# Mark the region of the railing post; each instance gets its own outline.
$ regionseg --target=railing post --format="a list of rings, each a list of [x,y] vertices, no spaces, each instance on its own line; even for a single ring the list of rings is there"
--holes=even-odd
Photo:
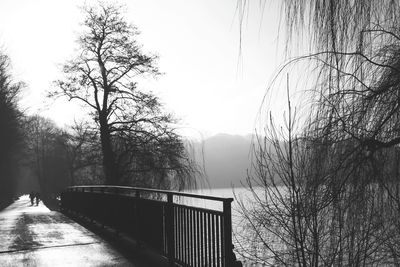
[[[225,267],[229,267],[233,266],[232,236],[232,230],[231,209],[231,205],[232,199],[227,199],[223,201],[223,202],[224,230],[223,237],[224,235],[224,243]]]
[[[167,196],[166,215],[166,227],[167,247],[168,263],[169,267],[171,267],[175,265],[175,253],[174,246],[175,248],[174,231],[174,219],[173,198],[173,194],[168,192]]]
[[[140,195],[140,191],[136,190],[134,191],[133,206],[133,214],[134,212],[133,221],[133,228],[134,226],[133,232],[135,237],[138,241],[139,243],[139,234],[140,230],[139,227],[141,218],[138,210]]]

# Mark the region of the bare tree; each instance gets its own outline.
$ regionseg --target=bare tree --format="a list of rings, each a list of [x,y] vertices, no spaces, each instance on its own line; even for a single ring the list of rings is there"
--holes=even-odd
[[[398,101],[399,75],[399,37],[397,13],[399,6],[398,1],[286,1],[284,5],[290,37],[295,30],[300,30],[302,37],[309,38],[313,44],[311,53],[288,63],[292,64],[305,60],[314,67],[314,73],[304,74],[305,79],[313,79],[313,93],[309,101],[313,103],[304,131],[300,137],[313,153],[303,152],[294,157],[309,163],[295,169],[301,173],[312,172],[304,177],[305,184],[324,194],[314,200],[314,192],[305,190],[301,203],[320,203],[312,206],[311,213],[298,213],[305,223],[302,229],[315,229],[304,233],[304,238],[297,238],[299,230],[287,232],[290,237],[302,241],[315,237],[318,243],[306,241],[304,246],[296,247],[292,254],[297,256],[293,261],[300,266],[367,266],[398,265],[399,246],[395,245],[399,241],[398,218],[399,203],[398,192],[398,181],[399,109]],[[288,209],[297,198],[284,198],[275,194],[273,198],[261,201],[256,206],[266,212],[252,213],[248,211],[243,214],[259,214],[259,226],[255,232],[276,231],[281,234],[284,229],[290,229],[290,216],[276,224],[268,224],[274,217],[283,218],[280,211]],[[279,154],[260,147],[255,163],[257,169],[273,170],[255,173],[255,177],[272,179],[272,173],[279,177],[288,177],[291,164],[278,168],[283,160],[275,161]],[[271,199],[283,200],[290,206],[280,205],[274,210],[268,206]],[[270,183],[262,184],[266,192],[276,191],[277,186]],[[292,265],[277,253],[279,262],[285,265]],[[305,188],[300,181],[296,183],[299,193]],[[307,205],[301,204],[302,210],[308,210]],[[290,191],[290,182],[283,187]],[[312,215],[313,220],[307,220],[307,214]],[[288,243],[281,237],[282,245]],[[307,247],[303,258],[303,247]],[[249,183],[254,187],[254,180]]]
[[[85,29],[79,39],[80,50],[78,56],[66,64],[63,69],[66,78],[57,82],[59,89],[51,95],[63,95],[72,100],[77,100],[90,110],[90,114],[98,126],[102,153],[106,184],[118,184],[125,183],[126,174],[134,170],[134,159],[139,160],[139,156],[136,152],[139,146],[141,151],[146,147],[152,146],[157,150],[161,147],[175,146],[174,152],[179,154],[178,158],[187,159],[179,148],[182,144],[181,140],[171,127],[171,124],[176,122],[172,115],[163,111],[162,106],[158,98],[151,93],[142,91],[137,88],[139,79],[145,75],[155,76],[159,74],[156,64],[157,56],[144,54],[136,39],[138,32],[136,27],[126,22],[119,6],[100,3],[95,7],[87,7],[83,9],[86,16],[83,25]],[[171,161],[158,168],[169,169],[173,172],[182,168],[188,162],[180,161],[170,165]],[[192,179],[189,175],[184,179]],[[146,165],[151,165],[150,159]],[[131,168],[125,168],[128,164]]]
[[[298,131],[299,123],[296,110],[292,105],[288,94],[288,112],[286,118],[286,125],[282,128],[276,125],[271,115],[263,132],[259,133],[254,141],[253,166],[248,175],[247,184],[251,197],[247,199],[240,199],[240,208],[243,219],[242,224],[243,230],[236,235],[239,247],[238,252],[251,262],[256,262],[271,266],[322,266],[334,257],[328,257],[332,243],[327,242],[332,220],[329,204],[333,201],[328,182],[331,176],[330,169],[324,168],[324,156],[319,154],[325,150],[324,144],[316,142],[317,136],[302,130]]]
[[[272,117],[255,142],[253,162],[253,168],[247,179],[247,185],[252,198],[241,200],[242,229],[237,236],[239,246],[238,251],[247,259],[271,266],[378,266],[384,264],[393,264],[397,252],[397,224],[393,223],[398,215],[397,204],[388,192],[396,192],[385,190],[385,181],[393,185],[393,178],[389,179],[393,161],[390,154],[397,154],[396,150],[384,151],[379,150],[372,159],[369,152],[362,149],[356,139],[341,139],[342,136],[326,134],[325,121],[317,120],[313,116],[304,127],[295,124],[300,122],[288,101],[289,109],[284,129],[276,125]]]
[[[320,96],[317,100],[318,112],[314,112],[314,120],[325,133],[326,139],[337,145],[350,143],[354,145],[343,149],[352,154],[352,160],[348,160],[342,166],[343,171],[352,172],[341,191],[351,189],[353,197],[348,199],[347,207],[357,203],[350,216],[364,222],[374,222],[373,227],[369,228],[371,235],[375,237],[370,243],[377,247],[373,254],[380,264],[398,264],[399,247],[394,245],[399,241],[397,219],[399,207],[398,189],[399,185],[398,166],[398,147],[400,143],[399,120],[400,115],[398,90],[400,85],[399,61],[400,41],[398,13],[400,6],[399,1],[354,1],[350,2],[340,1],[321,2],[316,0],[309,3],[294,1],[287,4],[287,14],[290,22],[289,29],[296,27],[301,30],[312,29],[315,34],[313,39],[316,50],[311,57],[318,63],[319,77],[318,81],[319,87],[314,89]],[[372,216],[359,212],[376,209],[381,219],[372,220]],[[386,242],[378,242],[380,236],[385,236]],[[362,259],[370,259],[369,254],[363,254]],[[301,27],[305,24],[309,25],[305,28]]]

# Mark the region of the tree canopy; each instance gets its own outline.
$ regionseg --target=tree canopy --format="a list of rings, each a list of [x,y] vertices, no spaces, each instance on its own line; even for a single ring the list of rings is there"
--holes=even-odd
[[[18,97],[23,85],[20,81],[15,83],[11,75],[10,62],[8,56],[0,52],[0,122],[1,126],[0,135],[0,207],[5,203],[11,200],[15,193],[17,185],[18,169],[18,164],[20,159],[23,140],[23,134],[21,128],[21,121],[22,113],[18,106]]]

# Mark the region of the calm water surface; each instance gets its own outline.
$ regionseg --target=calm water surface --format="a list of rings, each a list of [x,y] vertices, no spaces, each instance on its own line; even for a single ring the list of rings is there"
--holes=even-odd
[[[213,196],[227,198],[233,198],[232,207],[232,219],[233,241],[236,250],[242,246],[246,247],[250,244],[238,244],[239,241],[234,237],[240,233],[242,236],[244,231],[247,231],[243,227],[243,216],[241,215],[239,202],[241,202],[247,207],[251,207],[253,199],[253,195],[248,188],[238,187],[240,188],[226,188],[208,189],[192,190],[187,192],[190,193]],[[222,211],[223,207],[221,202],[215,201],[205,200],[193,198],[184,198],[180,200],[180,202],[187,205],[195,206],[203,208],[219,210]],[[254,266],[264,266],[246,261],[243,260],[238,253],[236,253],[238,258],[241,260],[245,267]],[[255,188],[255,190],[260,197],[262,195],[263,189],[261,188]]]

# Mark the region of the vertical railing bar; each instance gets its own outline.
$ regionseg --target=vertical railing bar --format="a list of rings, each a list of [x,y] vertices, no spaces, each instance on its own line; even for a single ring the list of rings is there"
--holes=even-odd
[[[207,213],[204,213],[204,251],[205,255],[204,256],[205,266],[208,266],[209,262],[208,261],[208,251],[207,234]]]
[[[196,221],[197,221],[196,225],[197,245],[197,255],[196,253],[197,259],[197,266],[201,267],[201,258],[200,260],[201,254],[200,237],[199,224],[200,226],[200,212],[201,211],[197,210],[196,215]]]
[[[204,266],[204,251],[203,232],[203,228],[204,222],[203,217],[203,211],[201,211],[200,214],[200,224],[199,229],[200,227],[200,234],[199,232],[200,238],[200,265],[203,266]]]
[[[186,215],[187,222],[186,237],[187,242],[186,251],[187,256],[186,263],[190,266],[191,255],[190,254],[190,245],[191,247],[190,240],[190,211],[189,209],[185,209],[187,210],[187,217]]]
[[[197,253],[198,249],[197,244],[196,225],[196,218],[197,210],[194,209],[193,212],[193,230],[192,228],[193,236],[193,255],[194,259],[193,266],[198,267],[197,262]]]
[[[181,208],[181,262],[184,262],[184,208]]]
[[[186,260],[186,208],[182,208],[182,219],[183,223],[182,234],[182,245],[183,243],[182,251],[183,255],[182,262],[185,262]]]
[[[195,248],[195,238],[194,234],[195,224],[194,214],[195,214],[193,209],[191,209],[191,242],[191,266],[193,266],[195,267],[195,256],[194,252]]]
[[[212,266],[214,267],[213,263],[214,261],[213,247],[214,245],[213,238],[212,234],[214,229],[213,228],[212,220],[213,216],[213,214],[209,214],[209,231],[210,229],[209,238],[210,246],[209,251],[210,249],[210,266]]]
[[[211,262],[210,261],[210,242],[209,244],[210,239],[208,238],[208,234],[210,230],[208,227],[209,223],[208,218],[209,213],[205,213],[206,221],[205,219],[206,225],[205,240],[207,245],[206,249],[207,257],[207,266],[210,266]]]
[[[178,259],[179,261],[179,206],[175,206],[175,259]]]
[[[185,248],[186,253],[187,257],[186,258],[186,262],[187,266],[190,266],[190,250],[191,246],[190,241],[190,211],[187,207],[186,210],[186,219],[187,225],[185,233],[186,233],[186,244],[187,244]]]
[[[203,213],[201,210],[199,216],[200,216],[199,221],[200,222],[199,229],[200,245],[200,266],[204,266],[204,262],[203,257],[204,256],[203,249]]]
[[[204,212],[204,240],[205,248],[204,246],[205,259],[205,263],[208,267],[210,263],[209,258],[209,251],[208,234],[208,213],[206,212]]]
[[[220,215],[217,215],[216,218],[216,227],[217,239],[216,237],[217,246],[216,244],[217,250],[217,267],[221,267],[221,263],[220,250],[220,241],[221,233],[219,225],[220,221]]]
[[[191,227],[191,209],[188,209],[188,265],[191,266],[192,266],[192,253],[191,255],[192,244]]]
[[[206,221],[207,219],[207,215],[204,211],[203,214],[203,254],[204,252],[203,258],[204,262],[204,266],[207,266],[208,263],[207,258],[207,237],[206,239],[207,231],[207,225]]]
[[[194,259],[194,265],[192,266],[198,267],[197,263],[198,253],[197,254],[198,249],[197,242],[197,237],[198,239],[196,232],[196,217],[197,211],[195,208],[193,211],[194,218],[193,219],[194,224],[193,225],[193,234],[194,240],[193,238],[194,247],[193,251],[195,252],[193,253]]]
[[[190,251],[191,257],[191,266],[194,266],[195,259],[194,256],[194,237],[193,233],[194,227],[194,221],[193,216],[194,218],[194,213],[193,209],[190,209],[190,227],[191,245]]]
[[[169,241],[169,237],[168,232],[169,234],[168,228],[169,226],[167,225],[168,213],[168,203],[167,205],[163,207],[163,214],[162,219],[163,223],[163,227],[165,231],[164,234],[165,238],[163,240],[163,249],[164,255],[170,256],[168,255],[169,251],[168,245]]]
[[[174,238],[174,259],[177,259],[177,250],[178,252],[177,242],[178,238],[177,240],[177,210],[175,206],[173,207],[174,211],[174,219],[173,217],[174,223],[174,234],[173,232]]]
[[[167,216],[168,211],[168,207],[166,206],[162,208],[162,221],[163,235],[163,239],[162,241],[163,245],[162,252],[166,255],[168,256],[168,231],[167,220],[168,214]]]
[[[178,251],[177,249],[178,253],[177,257],[180,261],[181,259],[181,254],[182,256],[181,250],[182,252],[181,237],[182,224],[181,215],[181,207],[178,206],[177,214],[178,218],[177,222],[178,228],[178,238],[177,236]]]
[[[223,217],[221,217],[220,228],[221,226],[221,257],[222,267],[226,267],[226,260],[225,251],[226,253],[225,245],[226,247],[225,240],[225,235],[224,222],[225,218]]]
[[[209,265],[207,266],[211,266],[212,262],[212,252],[211,254],[212,249],[211,246],[212,248],[211,237],[211,215],[209,212],[207,215],[208,219],[207,220],[208,233],[207,231],[208,235],[208,253],[209,263],[208,261]]]
[[[177,228],[176,227],[177,231],[177,237],[175,243],[176,241],[177,247],[177,256],[176,254],[177,259],[180,259],[180,245],[181,247],[180,240],[180,226],[181,228],[180,221],[180,208],[181,207],[177,206],[177,220],[176,224]]]
[[[185,221],[184,226],[184,263],[187,264],[187,257],[188,259],[187,250],[188,245],[187,240],[187,210],[188,209],[184,208],[184,223]]]
[[[174,250],[173,252],[175,252],[175,238],[174,233],[175,229],[174,231],[175,226],[174,222],[174,218],[172,216],[172,220],[171,220],[173,225],[172,230],[172,232],[170,233],[173,237],[174,243],[173,242],[172,246]],[[166,248],[168,248],[168,242],[169,242],[167,238],[165,241],[164,239],[165,245],[166,243]],[[163,205],[166,207],[164,207],[165,211],[168,211],[168,206]],[[167,225],[165,221],[165,230],[167,230]],[[175,255],[173,255],[172,256],[175,260]],[[173,216],[175,216],[175,213],[173,213]],[[173,209],[173,205],[171,208]],[[168,251],[167,249],[166,252]],[[166,255],[168,255],[167,253]]]
[[[180,206],[180,259],[183,263],[183,246],[184,248],[183,243],[183,229],[184,225],[183,220],[183,210]]]
[[[186,250],[185,252],[186,246],[186,239],[185,235],[186,227],[186,209],[184,208],[182,208],[182,262],[185,263],[186,257]]]
[[[187,254],[187,263],[189,267],[191,263],[191,236],[190,231],[191,227],[190,220],[190,209],[187,209],[187,249],[186,247]]]
[[[168,246],[167,244],[168,258],[168,262],[170,267],[174,266],[175,259],[174,244],[175,243],[174,238],[174,225],[173,217],[174,219],[173,200],[173,195],[174,194],[171,193],[167,194],[167,206],[166,204],[167,210],[166,224],[167,226],[167,238]]]
[[[134,215],[133,227],[134,227],[133,233],[135,238],[138,239],[138,234],[139,230],[138,227],[139,221],[138,223],[139,218],[138,207],[138,200],[140,197],[140,193],[137,191],[135,191],[135,196],[133,201]]]
[[[212,248],[213,262],[213,266],[215,267],[216,265],[216,251],[215,244],[216,246],[215,237],[215,214],[212,214],[211,219],[212,217]]]
[[[192,266],[192,259],[193,261],[192,252],[192,236],[191,231],[192,225],[191,216],[192,210],[190,209],[188,209],[188,221],[189,219],[188,226],[188,242],[189,240],[188,253],[189,257],[188,261],[188,265],[191,266]]]
[[[233,260],[231,256],[232,252],[232,232],[231,211],[231,203],[232,199],[228,199],[223,202],[223,205],[224,226],[223,233],[224,231],[224,242],[225,258],[226,266],[232,266],[233,262],[231,261]]]
[[[192,218],[191,225],[192,244],[191,253],[192,261],[191,266],[196,267],[196,257],[195,250],[196,252],[195,235],[195,231],[196,227],[195,220],[195,210],[193,209],[191,209]]]

